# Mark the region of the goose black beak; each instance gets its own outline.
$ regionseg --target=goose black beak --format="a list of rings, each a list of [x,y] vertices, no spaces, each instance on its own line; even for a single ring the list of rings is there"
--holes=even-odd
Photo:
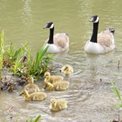
[[[46,27],[43,27],[43,29],[46,29]]]
[[[42,28],[44,29],[48,28],[48,24],[47,24]]]

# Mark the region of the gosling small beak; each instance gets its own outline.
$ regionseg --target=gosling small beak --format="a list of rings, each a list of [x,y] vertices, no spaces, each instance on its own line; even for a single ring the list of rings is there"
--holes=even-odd
[[[23,90],[19,95],[20,96],[22,96],[24,94]]]

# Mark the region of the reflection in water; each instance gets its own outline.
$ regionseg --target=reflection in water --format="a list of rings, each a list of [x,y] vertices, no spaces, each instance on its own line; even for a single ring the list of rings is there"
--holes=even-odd
[[[99,64],[97,59],[98,59],[99,56],[95,55],[87,55],[87,59],[89,64],[89,67],[91,78],[93,81],[97,75],[97,71],[98,73],[97,69],[98,71],[97,66]]]
[[[24,4],[23,9],[23,11],[22,15],[23,13],[22,20],[25,25],[25,26],[30,27],[30,23],[32,23],[32,15],[31,4],[31,0],[23,0]]]

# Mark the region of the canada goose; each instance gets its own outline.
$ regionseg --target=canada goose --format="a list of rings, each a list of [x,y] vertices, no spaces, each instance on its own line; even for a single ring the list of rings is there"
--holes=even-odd
[[[53,83],[58,81],[63,80],[63,77],[58,75],[51,75],[50,72],[45,72],[44,76],[46,81],[47,81],[53,84]]]
[[[67,64],[68,65],[64,65],[60,70],[60,72],[64,73],[65,76],[68,76],[72,74],[73,72],[73,67],[72,66]]]
[[[92,35],[90,40],[86,42],[84,49],[87,53],[96,54],[103,54],[113,50],[115,48],[114,39],[114,31],[116,31],[112,28],[109,28],[102,32],[98,34],[98,32],[99,18],[96,14],[96,16],[92,16],[91,20],[89,21],[93,22],[93,30]]]
[[[64,99],[56,99],[54,98],[50,100],[50,106],[49,107],[51,111],[56,112],[60,111],[67,108],[69,106],[67,104],[69,103]]]
[[[27,90],[25,90],[19,94],[21,95],[19,96],[24,96],[26,102],[27,101],[41,101],[47,98],[47,94],[43,92],[36,92],[29,94]]]
[[[24,87],[24,91],[25,90],[30,94],[34,92],[39,92],[40,91],[40,87],[39,89],[38,85],[34,84],[34,80],[33,77],[30,77],[28,80],[28,84]]]
[[[45,26],[44,28],[49,28],[50,30],[49,36],[48,40],[46,44],[46,48],[48,45],[48,49],[47,52],[52,53],[56,53],[67,52],[69,49],[69,38],[67,34],[65,33],[56,33],[54,36],[54,23],[52,22],[48,22]]]

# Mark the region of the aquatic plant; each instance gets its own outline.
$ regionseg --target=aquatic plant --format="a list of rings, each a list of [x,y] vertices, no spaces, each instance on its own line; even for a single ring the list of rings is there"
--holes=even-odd
[[[12,43],[10,45],[4,46],[4,31],[0,32],[0,80],[2,76],[1,76],[3,68],[5,67],[10,70],[9,71],[13,73],[13,75],[16,75],[20,77],[24,77],[25,79],[29,77],[30,76],[32,76],[37,79],[48,70],[50,61],[52,60],[52,56],[47,53],[47,51],[48,47],[41,47],[38,52],[37,52],[35,57],[33,57],[31,53],[31,49],[28,45],[27,43],[16,49]]]
[[[122,106],[122,96],[121,92],[117,86],[116,86],[115,82],[111,82],[112,86],[112,90],[114,94],[115,94],[119,101],[119,103],[117,105],[118,108],[121,108]]]
[[[41,115],[38,115],[37,117],[26,120],[26,122],[39,122],[40,118],[41,120]]]
[[[36,54],[35,60],[34,58],[32,61],[30,62],[32,62],[29,69],[29,74],[31,75],[38,76],[42,74],[44,74],[45,71],[47,71],[49,62],[50,62],[52,58],[50,58],[52,57],[48,55],[47,52],[48,47],[44,48],[43,46]]]
[[[15,54],[16,60],[13,61],[13,67],[12,65],[11,69],[15,75],[16,73],[17,75],[18,70],[20,70],[22,68],[23,64],[22,63],[22,59],[23,55],[22,55],[24,52],[24,48],[23,47],[19,48],[19,49],[15,51]],[[16,56],[17,54],[17,58]]]
[[[15,50],[12,44],[11,45],[7,47],[7,49],[5,53],[4,60],[4,66],[6,66],[10,68],[13,73],[14,74],[20,76],[30,76],[30,75],[34,76],[38,76],[42,74],[48,69],[48,65],[50,61],[53,58],[48,54],[46,52],[48,47],[44,48],[45,47],[41,47],[41,48],[36,54],[35,58],[32,58],[31,51],[31,50],[27,44],[23,45],[23,46],[16,50],[16,48]]]
[[[47,72],[48,66],[48,65],[51,59],[52,59],[50,55],[46,53],[47,51],[48,46],[47,48],[41,47],[39,51],[36,54],[35,58],[32,58],[31,54],[31,50],[26,44],[26,46],[19,48],[16,52],[17,57],[15,56],[13,56],[17,58],[15,58],[16,60],[15,59],[14,64],[12,68],[13,69],[13,73],[19,75],[17,76],[21,76],[23,75],[29,77],[30,75],[33,76],[37,77],[44,73],[46,70]]]
[[[17,49],[15,49],[12,43],[8,46],[7,46],[4,56],[4,66],[8,68],[12,68],[11,69],[15,74],[17,72],[17,68],[21,67],[19,66],[22,65],[22,61],[23,57],[24,56],[26,51],[25,50],[26,45],[24,45],[21,47]]]

